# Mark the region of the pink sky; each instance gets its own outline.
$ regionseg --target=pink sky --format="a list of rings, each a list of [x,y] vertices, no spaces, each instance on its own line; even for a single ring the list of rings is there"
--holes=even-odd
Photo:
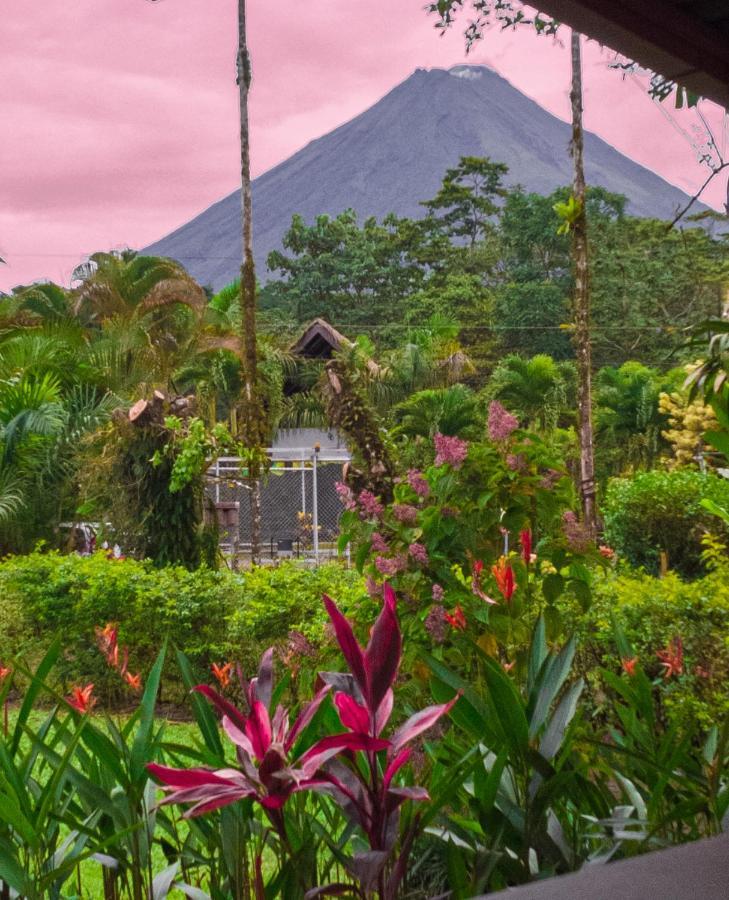
[[[4,133],[0,146],[0,253],[10,264],[0,267],[0,290],[41,277],[68,283],[70,272],[86,253],[115,247],[142,246],[166,234],[239,185],[237,95],[234,77],[237,0],[56,0],[43,0],[42,4],[7,3],[0,32],[0,100]],[[261,173],[309,141],[364,110],[417,67],[451,66],[465,60],[460,30],[440,39],[423,11],[424,0],[249,0],[250,40],[255,71],[251,109],[253,174]],[[637,83],[607,69],[609,55],[591,43],[585,57],[586,125],[620,150],[685,189],[692,192],[706,175],[681,129],[690,133],[700,125],[696,114],[657,108]],[[469,62],[487,63],[555,114],[567,119],[568,58],[564,47],[524,31],[492,34],[470,54]],[[706,201],[720,207],[727,189],[725,178],[705,195]],[[708,103],[703,110],[721,132],[722,111]]]

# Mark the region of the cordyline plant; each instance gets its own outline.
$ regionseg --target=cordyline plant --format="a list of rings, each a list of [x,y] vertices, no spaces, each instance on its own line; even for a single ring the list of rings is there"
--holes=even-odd
[[[358,883],[358,896],[376,895],[384,900],[395,898],[406,871],[408,856],[418,832],[418,816],[413,817],[400,843],[400,808],[404,802],[428,800],[424,788],[399,786],[394,779],[411,757],[407,745],[449,711],[455,700],[417,712],[387,738],[383,736],[394,706],[393,686],[397,677],[402,651],[402,638],[397,618],[395,592],[386,584],[382,609],[373,627],[366,649],[360,646],[350,624],[328,596],[323,600],[350,673],[321,673],[322,688],[302,710],[293,727],[289,727],[289,714],[280,704],[271,717],[272,675],[272,649],[264,653],[257,678],[243,686],[248,703],[247,713],[242,712],[209,685],[199,685],[194,689],[208,698],[222,714],[222,727],[236,748],[238,767],[213,770],[203,768],[177,769],[150,763],[147,769],[163,783],[167,795],[163,803],[191,804],[186,816],[201,815],[248,797],[261,805],[286,850],[290,852],[283,807],[292,793],[313,789],[333,797],[350,823],[361,828],[370,850],[342,860]],[[323,737],[299,756],[294,746],[330,692],[345,732]],[[353,885],[338,883],[325,886],[311,886],[308,897],[352,892]]]

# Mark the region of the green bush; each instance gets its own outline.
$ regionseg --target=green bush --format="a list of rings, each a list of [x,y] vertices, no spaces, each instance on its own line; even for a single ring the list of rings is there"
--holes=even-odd
[[[247,573],[242,581],[241,590],[229,619],[227,633],[229,657],[239,659],[248,667],[254,667],[263,651],[269,646],[286,642],[292,630],[306,637],[307,648],[313,650],[321,648],[328,635],[326,624],[328,620],[322,602],[322,596],[325,592],[335,599],[345,614],[350,615],[368,601],[362,577],[355,571],[345,569],[337,564],[328,564],[312,570],[299,568],[290,563],[274,568],[259,568]],[[365,615],[363,610],[363,620],[370,621],[373,615]]]
[[[63,691],[73,683],[94,681],[97,695],[111,703],[125,696],[118,675],[108,668],[96,645],[94,629],[111,621],[119,624],[119,645],[129,647],[129,670],[147,672],[164,640],[184,651],[200,674],[208,671],[212,662],[233,659],[242,661],[247,671],[256,664],[260,650],[273,643],[284,642],[291,631],[301,631],[314,647],[323,643],[325,618],[320,596],[326,591],[339,600],[346,611],[366,597],[361,576],[334,563],[315,570],[300,569],[292,561],[277,568],[262,568],[240,573],[201,568],[192,572],[178,565],[156,569],[150,561],[113,560],[100,553],[89,557],[36,552],[28,555],[8,557],[0,562],[0,663],[21,654],[32,659],[42,655],[55,635],[62,635],[63,653],[56,670]],[[164,683],[165,699],[178,699],[183,695],[174,664],[169,666]]]
[[[729,481],[713,474],[684,469],[671,472],[657,470],[641,473],[630,478],[614,479],[608,486],[604,510],[606,541],[628,562],[653,574],[659,573],[661,550],[666,553],[669,567],[688,579],[706,572],[701,561],[702,539],[709,532],[724,538],[729,538],[729,527],[700,506],[702,499],[709,499],[722,506],[729,506]]]
[[[705,726],[712,724],[729,711],[729,698],[725,689],[729,675],[729,564],[724,560],[703,577],[689,582],[682,581],[673,571],[660,580],[645,573],[612,573],[594,579],[592,607],[585,614],[578,608],[566,609],[568,602],[563,602],[563,619],[576,629],[580,647],[579,656],[582,672],[596,689],[602,687],[598,667],[602,666],[614,672],[621,671],[621,662],[615,647],[614,622],[623,630],[646,673],[663,686],[662,697],[668,715],[686,720],[697,716]],[[664,679],[664,671],[656,654],[677,637],[682,638],[684,653],[683,675]],[[595,692],[596,704],[600,704],[600,690]]]

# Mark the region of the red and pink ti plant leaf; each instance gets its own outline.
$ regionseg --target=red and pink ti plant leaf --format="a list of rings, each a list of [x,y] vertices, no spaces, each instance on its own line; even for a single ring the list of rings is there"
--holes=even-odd
[[[186,816],[200,815],[244,798],[252,798],[268,810],[280,809],[292,793],[307,789],[317,782],[317,770],[330,758],[343,750],[376,752],[388,746],[387,742],[373,738],[366,733],[354,734],[348,732],[327,737],[317,743],[297,760],[289,759],[295,741],[312,719],[330,689],[327,685],[303,708],[293,727],[289,727],[289,713],[280,705],[271,718],[266,701],[270,703],[272,688],[272,650],[268,649],[262,658],[259,673],[246,687],[249,710],[247,715],[208,685],[199,685],[194,689],[208,698],[222,715],[222,728],[235,747],[239,768],[212,770],[202,768],[182,770],[154,764],[148,765],[148,770],[163,783],[167,796],[163,803],[190,804]]]
[[[403,856],[409,852],[414,836],[409,834],[404,837],[399,857],[393,860],[399,829],[399,808],[406,800],[423,801],[429,798],[424,788],[394,785],[394,778],[409,760],[411,752],[407,745],[435,724],[456,703],[457,697],[449,703],[430,707],[414,714],[391,734],[383,761],[373,752],[367,754],[367,766],[364,771],[345,754],[339,754],[325,763],[317,774],[319,780],[329,784],[312,785],[315,789],[328,792],[336,799],[347,817],[359,826],[367,837],[371,851],[354,857],[348,866],[364,891],[370,890],[375,881],[385,879],[385,867],[391,862],[387,891],[392,897],[405,870]],[[396,613],[396,597],[391,587],[385,584],[383,594],[383,607],[373,628],[366,650],[360,646],[349,623],[330,598],[325,596],[324,601],[345,659],[349,664],[356,691],[337,691],[334,700],[342,725],[355,734],[365,733],[373,740],[380,738],[391,716],[394,700],[393,690],[401,660],[402,640]],[[340,679],[339,684],[346,687],[347,679]]]

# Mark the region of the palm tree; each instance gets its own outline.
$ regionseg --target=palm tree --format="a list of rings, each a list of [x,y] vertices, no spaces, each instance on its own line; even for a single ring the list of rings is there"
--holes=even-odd
[[[542,430],[556,426],[572,404],[575,374],[573,364],[569,362],[557,362],[547,354],[539,354],[529,359],[515,355],[510,355],[504,358],[493,371],[486,393],[491,398],[500,400],[527,425]]]
[[[139,256],[133,250],[94,254],[74,272],[73,313],[86,330],[91,361],[106,375],[108,388],[128,398],[135,391],[157,384],[170,389],[174,372],[190,354],[191,343],[197,339],[200,323],[207,307],[207,298],[203,290],[177,262],[163,258]]]
[[[634,468],[651,468],[658,456],[662,445],[661,432],[666,426],[666,421],[659,409],[659,395],[678,386],[680,375],[672,379],[670,375],[661,376],[659,372],[634,361],[629,361],[618,368],[606,367],[597,372],[595,397],[596,407],[596,434],[599,438],[600,456],[611,457],[611,470],[620,472],[627,466]]]
[[[428,389],[417,392],[394,408],[393,414],[397,426],[392,431],[395,436],[431,438],[437,433],[458,436],[464,438],[476,438],[483,430],[484,413],[475,394],[468,388],[459,384],[446,388]]]
[[[582,82],[581,35],[572,29],[571,43],[572,82],[570,96],[572,116],[572,133],[571,150],[574,164],[573,195],[576,214],[571,223],[574,278],[573,312],[574,322],[574,341],[578,378],[578,439],[580,455],[580,470],[579,487],[584,523],[592,534],[597,533],[597,519],[592,402],[592,350],[590,330],[591,312],[586,206],[586,189],[584,165],[583,99]]]
[[[147,318],[157,310],[172,314],[182,306],[200,315],[207,305],[207,298],[203,290],[178,262],[166,258],[142,256],[130,249],[116,252],[92,254],[87,261],[76,268],[71,276],[76,285],[73,294],[74,315],[89,327],[100,326],[104,321],[117,318],[132,322]]]

